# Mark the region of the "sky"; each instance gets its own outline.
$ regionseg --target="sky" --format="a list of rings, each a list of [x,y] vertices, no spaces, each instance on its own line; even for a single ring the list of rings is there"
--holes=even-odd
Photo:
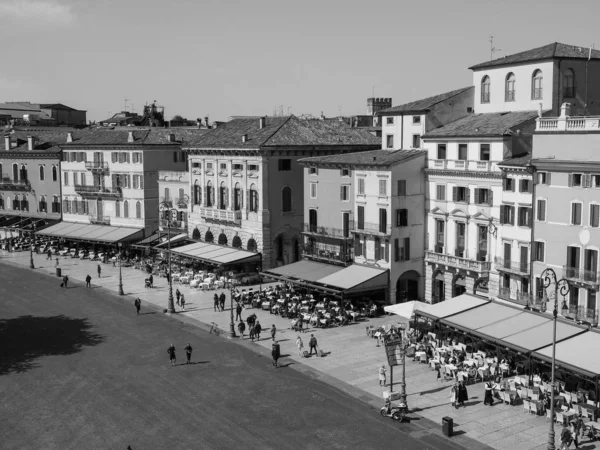
[[[141,113],[144,105],[155,100],[165,108],[166,119],[178,114],[190,119],[209,116],[211,120],[225,120],[234,115],[310,114],[331,116],[366,113],[367,97],[392,97],[393,106],[473,84],[470,66],[490,59],[490,36],[494,36],[495,58],[555,42],[600,48],[600,32],[597,24],[600,8],[599,0],[436,0],[418,1],[396,0],[306,0],[300,1],[274,0],[0,0],[0,40],[3,44],[0,68],[0,101],[60,102],[88,112],[88,120],[101,120],[126,108]]]

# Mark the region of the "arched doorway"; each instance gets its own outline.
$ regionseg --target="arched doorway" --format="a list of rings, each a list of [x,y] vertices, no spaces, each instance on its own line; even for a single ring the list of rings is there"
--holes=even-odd
[[[410,270],[403,273],[398,279],[396,285],[396,303],[402,303],[407,301],[418,300],[419,298],[419,281],[420,275],[415,270]]]
[[[214,241],[214,237],[211,231],[210,230],[205,233],[205,241],[211,243],[215,242]]]
[[[455,297],[464,294],[466,291],[465,275],[458,273],[453,277],[452,282],[452,297]]]
[[[257,244],[255,240],[256,239],[250,238],[248,241],[247,246],[247,250],[249,251],[253,251],[253,252],[257,251]]]
[[[293,242],[294,262],[300,261],[300,247],[299,240],[296,238],[294,238]]]
[[[445,278],[444,273],[441,269],[437,269],[433,271],[432,278],[432,303],[437,303],[445,300]]]
[[[242,248],[242,242],[240,237],[239,236],[235,236],[232,240],[232,247],[237,248]]]
[[[201,234],[197,227],[195,228],[192,233],[192,239],[199,240],[201,239]]]
[[[218,238],[218,244],[221,245],[227,245],[228,242],[227,237],[224,233],[221,233]]]

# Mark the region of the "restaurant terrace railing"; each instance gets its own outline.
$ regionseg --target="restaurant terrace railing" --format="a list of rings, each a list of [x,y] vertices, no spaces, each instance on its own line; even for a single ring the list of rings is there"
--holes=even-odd
[[[594,285],[598,284],[598,271],[587,270],[581,269],[577,267],[572,267],[565,265],[563,267],[563,277],[569,280],[586,284],[590,284]]]
[[[353,237],[350,233],[354,228],[354,222],[350,221],[347,229],[338,228],[321,226],[317,225],[318,224],[304,223],[302,225],[302,232],[311,234],[334,238],[344,239]]]
[[[547,303],[543,298],[537,297],[533,294],[510,289],[506,287],[500,287],[498,297],[504,300],[510,301],[519,305],[528,306],[533,309],[540,311],[546,311]]]
[[[89,162],[85,162],[85,166],[86,170],[101,172],[105,172],[109,170],[108,162],[100,161],[91,161]]]
[[[495,268],[500,271],[508,272],[523,275],[529,274],[529,263],[526,261],[513,261],[498,257],[495,257]]]
[[[429,262],[442,264],[457,268],[459,268],[476,271],[480,273],[490,272],[491,267],[491,262],[487,261],[478,261],[471,259],[455,256],[437,253],[432,251],[425,251],[425,260]]]
[[[319,248],[316,246],[303,245],[302,250],[302,255],[307,258],[317,260],[329,262],[334,263],[340,263],[346,265],[351,264],[353,260],[353,256],[352,252],[344,251],[340,249],[330,250]]]
[[[74,191],[83,197],[107,197],[118,198],[122,197],[122,190],[120,187],[108,188],[96,186],[78,185],[74,185]]]
[[[599,316],[599,310],[592,308],[588,308],[585,306],[573,305],[569,305],[568,310],[564,315],[567,317],[580,322],[585,322],[597,327]]]
[[[354,221],[355,228],[349,231],[356,233],[365,234],[382,235],[387,236],[391,235],[391,225],[380,226],[380,223],[366,222],[362,223],[358,221]]]
[[[96,215],[89,215],[89,217],[90,223],[95,224],[110,225],[110,216]]]
[[[558,132],[571,131],[581,131],[600,130],[600,116],[587,116],[583,117],[558,117],[536,118],[536,131],[543,131],[550,132],[554,131]]]
[[[231,211],[214,208],[204,208],[200,207],[199,212],[200,216],[206,220],[214,222],[241,225],[242,215],[241,211]]]
[[[0,178],[0,187],[3,189],[18,190],[27,191],[31,189],[30,181],[26,179],[18,179],[16,180],[12,178],[7,174],[3,174]]]

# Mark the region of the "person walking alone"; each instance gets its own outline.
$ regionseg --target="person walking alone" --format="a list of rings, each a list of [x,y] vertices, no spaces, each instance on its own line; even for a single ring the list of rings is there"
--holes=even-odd
[[[98,278],[101,278],[101,267],[100,262],[97,267],[97,270]]]
[[[139,298],[140,297],[136,298],[134,302],[134,306],[136,307],[137,315],[139,315],[140,314],[141,302]]]
[[[309,356],[312,356],[313,352],[313,350],[315,351],[315,355],[318,355],[317,348],[317,340],[314,336],[314,334],[311,334],[311,337],[309,341]]]
[[[220,311],[219,302],[219,297],[217,293],[215,293],[214,296],[214,311]]]
[[[257,320],[254,326],[255,332],[256,337],[259,342],[260,340],[260,334],[262,330],[262,327],[259,321]]]
[[[52,254],[51,250],[48,250],[47,253],[47,260],[51,260],[52,258]]]
[[[87,274],[85,279],[86,283],[86,287],[89,288],[91,288],[91,283],[92,277],[88,274]]]
[[[171,365],[172,366],[174,366],[176,362],[176,355],[175,346],[172,344],[171,344],[167,351],[168,353]]]
[[[68,287],[68,283],[69,279],[67,275],[66,275],[64,276],[63,277],[63,284],[65,289],[69,288]]]
[[[299,334],[296,340],[296,344],[298,349],[298,352],[299,356],[303,356],[303,342]]]
[[[468,399],[468,395],[466,387],[463,381],[461,380],[458,385],[458,403],[459,405],[464,407],[465,403]]]
[[[238,324],[238,331],[240,335],[240,339],[244,340],[243,339],[244,333],[246,325],[245,325],[244,321],[240,321]]]
[[[180,304],[183,311],[185,311],[185,299],[184,294],[181,294]]]
[[[278,360],[280,357],[280,346],[278,342],[274,341],[272,345],[272,352],[273,364],[277,369],[278,367]]]
[[[243,321],[242,317],[241,316],[242,310],[243,308],[240,302],[237,302],[236,309],[236,316],[235,320]]]
[[[458,398],[458,391],[457,384],[454,384],[451,388],[450,395],[451,405],[458,409],[457,396]]]
[[[225,307],[225,305],[226,297],[224,292],[223,291],[220,295],[219,299],[220,301],[220,307],[221,311],[224,311]]]
[[[486,405],[493,406],[494,401],[493,396],[493,384],[492,382],[488,380],[485,384],[485,391],[484,400],[483,404]]]
[[[178,288],[177,290],[176,288],[176,303],[179,307],[180,305],[180,299],[182,294],[181,293]]]
[[[272,339],[272,341],[275,341],[276,332],[277,330],[275,325],[273,324],[271,329],[270,332]]]
[[[186,364],[191,364],[191,357],[193,349],[192,348],[190,344],[188,343],[184,350],[185,350],[186,356]]]
[[[383,363],[379,369],[379,382],[380,386],[386,386],[386,369],[384,364]]]

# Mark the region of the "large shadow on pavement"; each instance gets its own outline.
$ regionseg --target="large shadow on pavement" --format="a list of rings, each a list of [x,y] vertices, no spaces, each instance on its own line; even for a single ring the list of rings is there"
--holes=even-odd
[[[13,372],[26,372],[37,367],[36,359],[44,356],[63,355],[68,355],[78,352],[85,346],[91,346],[99,344],[104,341],[104,337],[89,330],[92,328],[87,319],[70,318],[63,315],[46,317],[23,316],[16,318],[0,320],[0,376]]]

